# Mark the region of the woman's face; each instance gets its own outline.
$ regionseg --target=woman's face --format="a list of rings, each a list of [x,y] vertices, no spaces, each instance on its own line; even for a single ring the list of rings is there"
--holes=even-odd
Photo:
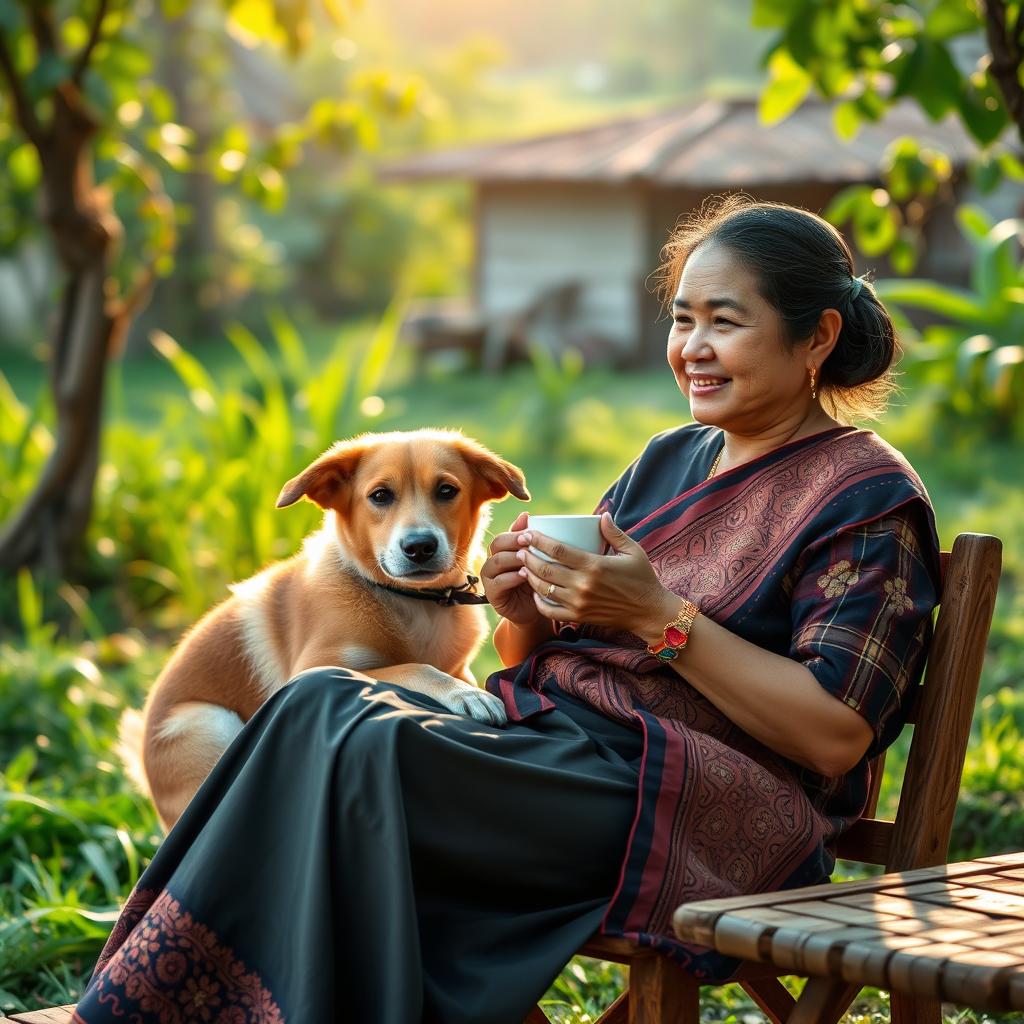
[[[687,259],[674,300],[674,322],[668,338],[668,360],[682,393],[688,398],[694,420],[747,436],[755,436],[802,420],[810,404],[809,379],[806,357],[807,343],[791,346],[785,341],[781,317],[758,292],[756,278],[727,247],[711,242],[699,246]]]

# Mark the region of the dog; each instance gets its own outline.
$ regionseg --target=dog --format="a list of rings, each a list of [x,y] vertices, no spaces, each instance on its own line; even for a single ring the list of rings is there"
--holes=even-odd
[[[276,507],[285,508],[305,497],[325,510],[321,527],[306,538],[300,552],[231,587],[232,595],[205,615],[186,634],[149,693],[143,712],[127,711],[121,722],[120,754],[153,800],[162,824],[169,831],[229,744],[261,705],[299,673],[317,666],[340,666],[428,694],[450,711],[496,726],[506,722],[502,701],[476,686],[469,665],[489,631],[470,570],[483,562],[482,534],[490,519],[490,503],[511,494],[523,501],[530,500],[522,471],[459,431],[424,429],[419,431],[366,434],[336,444],[283,486]]]

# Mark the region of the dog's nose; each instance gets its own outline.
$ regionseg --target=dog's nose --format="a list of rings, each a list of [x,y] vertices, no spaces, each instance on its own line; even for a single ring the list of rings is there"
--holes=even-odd
[[[412,561],[416,563],[422,563],[433,557],[438,548],[437,538],[434,534],[427,532],[411,533],[404,537],[401,543],[401,548],[404,554]]]

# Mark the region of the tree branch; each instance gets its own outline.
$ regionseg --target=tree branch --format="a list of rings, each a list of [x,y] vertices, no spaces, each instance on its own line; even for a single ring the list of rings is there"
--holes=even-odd
[[[1024,7],[1018,14],[1017,23],[1011,33],[1007,20],[1007,12],[1004,0],[985,0],[984,9],[986,34],[992,55],[991,72],[1004,99],[1008,111],[1017,128],[1020,137],[1024,142],[1024,90],[1019,79],[1019,70],[1024,53],[1019,35],[1024,13]]]
[[[24,89],[23,83],[15,67],[8,48],[5,33],[0,29],[0,70],[8,83],[18,123],[27,138],[40,150],[45,143],[45,134],[37,118],[33,107]]]
[[[93,51],[101,38],[102,26],[108,7],[108,0],[98,0],[96,13],[90,31],[90,36],[75,62],[72,74],[72,81],[77,85],[81,85],[81,80],[87,67]]]
[[[52,13],[47,6],[31,3],[28,7],[29,18],[39,51],[50,51],[54,53],[58,53],[57,39],[52,17]]]

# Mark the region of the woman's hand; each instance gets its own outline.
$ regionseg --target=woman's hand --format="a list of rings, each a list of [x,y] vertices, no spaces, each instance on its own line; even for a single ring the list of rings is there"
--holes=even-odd
[[[534,608],[544,618],[629,630],[647,641],[659,639],[664,623],[672,620],[679,610],[680,599],[660,583],[644,550],[615,525],[609,513],[605,512],[600,521],[601,532],[609,547],[608,554],[595,555],[528,529],[514,534],[521,575],[531,586]],[[548,562],[526,550],[531,544],[555,561]]]
[[[509,530],[494,537],[489,548],[489,557],[482,565],[480,575],[485,594],[494,610],[505,619],[519,626],[531,627],[543,622],[545,618],[538,612],[530,586],[519,572],[521,563],[517,559],[516,555],[521,546],[518,540],[526,526],[528,512],[522,511],[510,526]]]

